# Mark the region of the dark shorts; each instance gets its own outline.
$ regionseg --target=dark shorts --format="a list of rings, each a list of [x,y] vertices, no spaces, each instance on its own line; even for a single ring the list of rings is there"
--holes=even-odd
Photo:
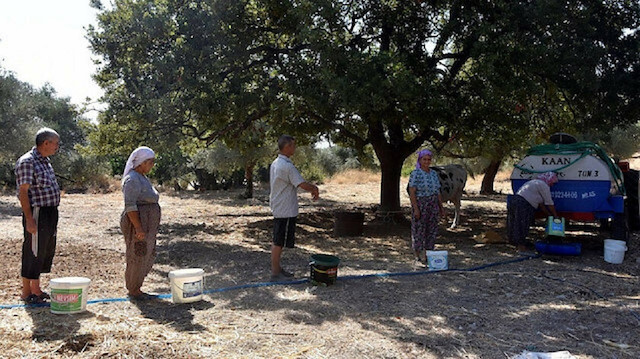
[[[50,273],[56,246],[56,237],[58,218],[58,211],[57,207],[41,207],[37,210],[32,208],[32,212],[35,218],[37,216],[36,222],[37,226],[37,246],[33,241],[33,235],[26,230],[26,223],[24,215],[22,221],[23,226],[24,238],[22,249],[22,263],[21,276],[28,279],[39,279],[41,273]]]
[[[295,235],[296,217],[292,217],[288,218],[274,218],[274,222],[273,243],[277,246],[291,248],[293,248],[295,244]]]

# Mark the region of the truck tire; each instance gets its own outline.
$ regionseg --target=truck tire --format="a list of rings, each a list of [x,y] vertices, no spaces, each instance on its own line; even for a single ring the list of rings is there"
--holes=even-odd
[[[611,238],[613,239],[627,241],[628,239],[628,222],[627,213],[626,209],[624,213],[615,213],[611,223]]]
[[[624,177],[624,186],[626,191],[627,199],[625,207],[628,213],[628,225],[630,230],[636,230],[640,229],[640,213],[638,193],[638,184],[640,176],[640,172],[637,170],[631,170],[623,173]]]

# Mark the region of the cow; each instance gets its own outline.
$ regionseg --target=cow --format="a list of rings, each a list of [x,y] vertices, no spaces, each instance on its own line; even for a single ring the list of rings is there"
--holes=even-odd
[[[450,228],[454,228],[460,223],[460,215],[461,199],[467,178],[467,172],[461,165],[455,164],[449,164],[451,165],[439,166],[430,167],[438,173],[441,186],[440,192],[443,203],[450,202],[455,206],[455,213],[453,222]]]

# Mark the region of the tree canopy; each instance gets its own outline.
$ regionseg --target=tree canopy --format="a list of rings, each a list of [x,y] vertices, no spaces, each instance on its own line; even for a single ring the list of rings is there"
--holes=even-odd
[[[56,92],[50,85],[46,85],[39,89],[35,89],[30,85],[17,79],[12,73],[0,69],[0,127],[3,131],[4,144],[0,149],[0,184],[11,187],[15,186],[14,166],[17,159],[35,145],[35,134],[40,127],[51,127],[59,133],[63,144],[57,155],[52,157],[57,174],[65,179],[60,182],[63,187],[84,187],[93,177],[103,173],[95,170],[100,164],[85,157],[78,152],[76,146],[85,145],[86,132],[90,127],[89,121],[81,117],[75,106],[71,104],[69,99],[59,97]]]
[[[105,90],[109,108],[100,119],[103,129],[118,129],[118,141],[150,139],[171,145],[189,136],[210,144],[214,140],[241,138],[256,120],[270,124],[269,137],[286,132],[308,139],[323,133],[336,142],[362,151],[367,144],[372,146],[382,169],[381,210],[399,210],[399,181],[403,160],[426,143],[436,147],[469,133],[479,133],[485,141],[501,138],[514,142],[510,134],[525,133],[532,128],[561,128],[564,123],[577,128],[609,129],[612,125],[638,122],[640,109],[638,57],[640,6],[636,1],[615,0],[605,1],[505,1],[289,0],[191,1],[173,0],[119,0],[112,9],[100,11],[97,27],[88,31],[94,52],[100,56],[97,80]]]

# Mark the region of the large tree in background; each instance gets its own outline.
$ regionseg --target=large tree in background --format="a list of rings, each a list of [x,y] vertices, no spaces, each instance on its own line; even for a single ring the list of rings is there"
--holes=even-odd
[[[639,120],[638,86],[634,85],[638,80],[639,57],[634,54],[638,52],[638,3],[626,2],[602,4],[598,2],[580,2],[569,4],[542,2],[539,7],[519,7],[528,11],[515,12],[513,17],[503,20],[517,23],[520,30],[495,39],[494,46],[505,49],[494,53],[493,61],[485,61],[473,71],[471,92],[475,93],[469,105],[475,110],[466,112],[478,126],[474,129],[467,130],[458,137],[462,145],[453,150],[452,156],[465,157],[481,156],[489,160],[480,192],[492,194],[495,175],[504,159],[521,156],[528,147],[548,140],[550,134],[561,131],[577,134],[601,134],[591,137],[603,139],[613,131],[622,131]],[[559,72],[549,72],[548,62],[561,64]],[[564,23],[571,24],[564,32],[559,31]],[[616,153],[615,148],[601,144]],[[506,68],[510,76],[502,76]]]
[[[154,137],[167,143],[188,136],[207,142],[240,136],[249,123],[260,120],[270,122],[274,134],[284,132],[309,136],[325,133],[334,141],[360,150],[371,144],[381,164],[381,211],[395,211],[400,208],[399,181],[403,160],[425,143],[437,146],[477,129],[501,129],[515,133],[531,126],[532,109],[550,87],[562,95],[562,101],[539,107],[552,113],[567,108],[576,126],[599,128],[638,120],[638,34],[639,4],[634,1],[476,1],[314,0],[247,0],[235,1],[116,0],[114,9],[101,11],[98,28],[89,31],[92,48],[100,57],[97,79],[105,90],[110,109],[100,118],[103,128],[118,128],[121,132]]]
[[[3,144],[0,148],[0,185],[11,187],[15,186],[14,169],[15,163],[19,157],[35,145],[35,135],[38,129],[45,126],[55,129],[59,134],[63,143],[57,155],[52,157],[57,175],[63,178],[61,185],[65,187],[86,187],[89,181],[100,175],[98,169],[99,165],[82,156],[74,146],[85,144],[86,131],[88,120],[81,117],[76,107],[70,103],[70,99],[58,97],[55,90],[48,84],[36,90],[30,85],[17,79],[13,74],[0,68],[0,127],[2,131]]]

